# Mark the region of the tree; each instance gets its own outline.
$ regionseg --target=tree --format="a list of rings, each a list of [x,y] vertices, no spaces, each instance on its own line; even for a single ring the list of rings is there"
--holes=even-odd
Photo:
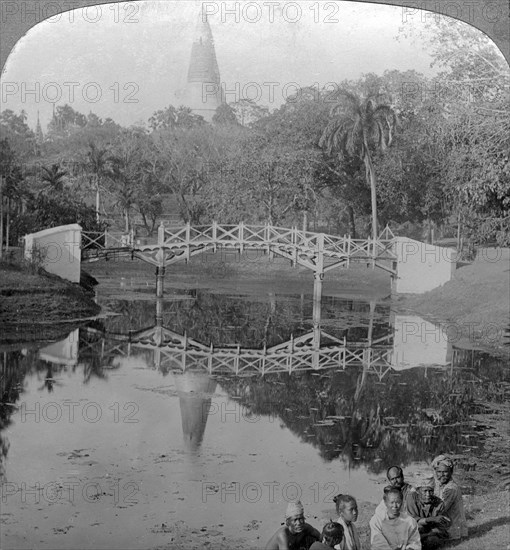
[[[44,182],[46,191],[62,193],[64,189],[66,175],[67,176],[69,171],[63,170],[59,164],[53,164],[49,167],[42,167],[42,171],[41,180]]]
[[[348,157],[357,157],[362,160],[365,166],[365,176],[371,190],[372,220],[372,233],[374,241],[378,238],[377,221],[377,179],[372,159],[374,150],[384,150],[392,144],[394,131],[397,124],[396,114],[390,106],[381,102],[381,96],[369,96],[363,99],[352,93],[341,89],[339,94],[344,101],[339,101],[331,110],[331,119],[325,128],[318,145],[325,148],[329,153],[336,152],[341,159]]]
[[[269,115],[269,110],[267,107],[259,105],[253,99],[242,99],[229,105],[236,117],[237,121],[240,125],[248,127],[252,124],[260,120]]]
[[[103,182],[106,178],[112,175],[111,160],[111,154],[109,148],[98,146],[94,143],[90,141],[89,145],[89,149],[86,154],[86,159],[82,166],[93,176],[96,195],[95,204],[97,221],[99,221],[100,209],[100,189]]]
[[[0,113],[0,139],[8,139],[12,150],[16,153],[17,157],[23,162],[28,160],[36,154],[36,141],[34,132],[28,126],[25,121],[26,117],[23,110],[18,116],[11,110],[7,109]]]
[[[123,131],[114,146],[112,154],[110,158],[111,166],[110,178],[113,184],[113,193],[115,197],[117,205],[121,208],[124,219],[124,229],[126,233],[130,231],[130,211],[135,202],[136,191],[137,167],[137,163],[139,156],[139,149],[138,142],[141,136],[139,131],[135,129],[131,129]]]
[[[175,107],[171,105],[163,110],[156,111],[149,119],[149,126],[152,131],[178,127],[183,128],[191,128],[204,125],[205,121],[201,115],[197,115],[192,112],[191,108],[184,106]]]
[[[164,192],[164,186],[165,160],[161,157],[154,144],[153,136],[143,136],[139,141],[139,151],[138,170],[136,190],[136,208],[137,208],[148,236],[152,235],[159,216],[163,213],[162,196]]]
[[[204,216],[211,216],[212,212],[207,212],[208,205],[210,205],[212,190],[209,186],[210,175],[218,170],[227,149],[227,143],[232,141],[232,133],[239,131],[234,127],[206,124],[189,128],[183,127],[170,127],[153,133],[154,144],[163,163],[162,170],[162,186],[176,197],[179,207],[181,217],[185,222],[199,223]]]
[[[21,166],[17,156],[11,147],[8,138],[0,139],[0,258],[2,255],[2,249],[5,235],[5,242],[9,247],[11,234],[10,229],[12,216],[15,215],[21,206],[22,194],[23,193],[22,186],[23,178]],[[5,210],[5,234],[4,232],[4,202],[6,207]]]
[[[63,137],[69,134],[73,129],[86,127],[87,121],[87,117],[81,113],[77,112],[70,105],[66,104],[65,105],[56,107],[56,109],[48,127],[48,136],[51,137],[57,137],[55,136]]]
[[[152,234],[158,217],[162,212],[162,202],[163,182],[165,175],[165,169],[169,161],[161,150],[158,150],[154,135],[148,135],[142,130],[138,128],[131,128],[122,132],[112,147],[111,153],[107,160],[108,166],[104,173],[112,184],[111,189],[117,205],[121,207],[124,219],[125,231],[129,231],[131,227],[131,213],[133,209],[139,212],[148,235]]]
[[[462,235],[477,244],[496,240],[501,246],[510,243],[510,162],[508,152],[510,145],[510,73],[505,59],[491,40],[485,35],[471,26],[447,17],[441,17],[433,24],[428,24],[418,32],[409,25],[405,32],[414,36],[418,35],[428,46],[433,59],[432,64],[440,68],[440,72],[427,89],[434,90],[433,99],[444,115],[438,121],[438,130],[434,138],[434,145],[439,153],[436,157],[444,195],[447,199],[447,211],[455,218],[459,240]]]
[[[212,120],[214,124],[233,125],[237,125],[238,123],[236,116],[231,106],[223,102],[216,110]]]

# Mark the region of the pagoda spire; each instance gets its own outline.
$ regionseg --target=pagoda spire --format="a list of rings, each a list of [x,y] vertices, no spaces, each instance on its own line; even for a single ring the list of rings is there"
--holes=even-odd
[[[37,144],[40,145],[44,141],[44,137],[41,126],[40,121],[39,111],[37,111],[37,121],[35,135]]]
[[[187,78],[186,93],[186,102],[195,114],[203,116],[205,120],[211,121],[216,109],[223,101],[220,79],[220,74],[215,51],[213,35],[206,15],[202,9],[197,21],[191,52]]]

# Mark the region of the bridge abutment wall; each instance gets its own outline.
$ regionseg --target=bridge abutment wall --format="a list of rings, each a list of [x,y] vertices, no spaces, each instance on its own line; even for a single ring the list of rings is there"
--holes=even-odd
[[[414,293],[419,294],[424,293],[440,286],[451,280],[456,269],[456,250],[449,248],[432,245],[404,237],[394,237],[393,250],[397,257],[396,264],[397,276],[392,279],[392,293]]]
[[[77,224],[72,224],[61,226],[48,229],[24,236],[24,255],[26,260],[38,263],[47,271],[71,282],[79,283],[80,279],[81,263],[81,226]]]

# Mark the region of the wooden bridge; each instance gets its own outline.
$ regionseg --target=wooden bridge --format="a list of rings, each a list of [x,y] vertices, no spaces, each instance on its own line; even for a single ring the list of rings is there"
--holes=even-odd
[[[333,369],[345,370],[349,366],[362,366],[366,371],[377,375],[381,380],[391,368],[392,347],[390,334],[370,342],[350,342],[338,339],[322,331],[315,330],[283,343],[268,348],[258,349],[243,348],[238,345],[217,347],[205,344],[161,326],[155,326],[144,330],[127,334],[118,334],[90,328],[86,329],[89,333],[101,336],[103,352],[107,341],[113,343],[113,352],[130,356],[133,348],[154,352],[154,366],[161,370],[183,371],[190,370],[201,370],[211,375],[216,374],[241,376],[246,375],[262,375],[274,373],[293,373],[303,371]]]
[[[283,228],[270,225],[254,226],[241,223],[237,225],[226,225],[214,223],[210,225],[196,226],[188,225],[177,227],[167,227],[162,223],[158,229],[157,240],[143,244],[135,244],[133,233],[117,237],[107,233],[82,232],[82,261],[86,261],[123,256],[140,259],[161,268],[182,260],[188,261],[192,256],[209,251],[215,252],[219,249],[226,249],[241,253],[251,250],[262,250],[271,256],[277,255],[287,259],[294,265],[300,265],[309,269],[321,277],[328,271],[337,267],[348,267],[351,262],[365,262],[395,275],[397,258],[393,245],[394,236],[387,227],[377,239],[356,239],[300,230],[296,228]]]

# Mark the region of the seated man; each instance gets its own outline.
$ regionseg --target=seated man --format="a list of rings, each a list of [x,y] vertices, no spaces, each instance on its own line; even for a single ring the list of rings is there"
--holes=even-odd
[[[423,550],[431,550],[437,548],[448,538],[448,529],[450,522],[444,511],[444,505],[442,500],[434,495],[435,480],[432,473],[423,473],[415,475],[416,483],[416,491],[407,495],[407,510],[409,515],[417,521]]]
[[[318,541],[314,542],[310,548],[310,550],[329,550],[330,548],[334,548],[342,542],[344,534],[344,529],[339,523],[331,521],[324,526],[321,537],[321,542]]]
[[[462,493],[460,488],[452,478],[454,466],[452,458],[447,455],[440,455],[432,461],[432,468],[434,469],[436,478],[438,482],[437,493],[444,503],[444,513],[451,521],[448,527],[448,534],[450,539],[457,540],[468,535],[468,531],[463,502]]]
[[[309,550],[312,544],[316,541],[320,540],[320,532],[304,521],[304,510],[300,501],[289,503],[287,508],[285,525],[279,528],[266,545],[266,550]]]
[[[371,539],[371,550],[421,550],[421,544],[420,537],[416,520],[407,514],[400,515],[402,504],[402,496],[400,490],[394,487],[390,487],[384,494],[384,502],[386,507],[386,511],[383,518],[380,514],[375,513],[370,521]]]
[[[401,514],[407,512],[407,495],[415,490],[409,483],[404,481],[403,469],[398,466],[393,466],[388,469],[386,475],[391,487],[399,489],[402,494],[403,502]],[[386,507],[383,499],[376,508],[375,513],[384,517],[386,510]]]

